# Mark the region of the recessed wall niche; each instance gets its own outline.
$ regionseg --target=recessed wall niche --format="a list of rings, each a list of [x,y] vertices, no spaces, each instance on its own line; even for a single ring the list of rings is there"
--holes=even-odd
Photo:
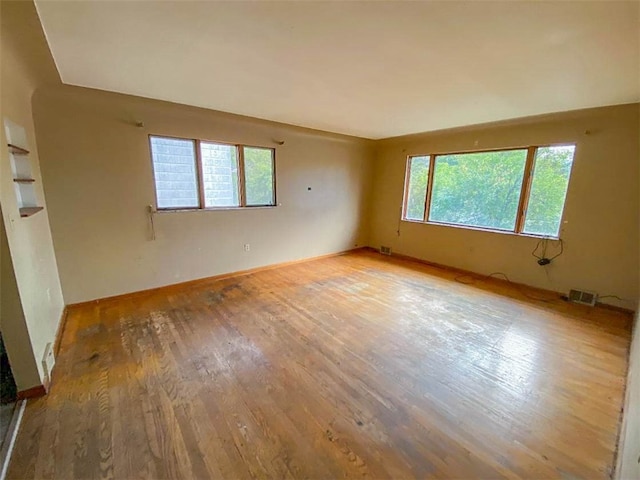
[[[35,180],[32,171],[29,146],[24,128],[17,124],[5,118],[4,122],[5,132],[8,144],[5,148],[8,148],[15,193],[19,212],[21,217],[28,217],[44,209],[38,203],[35,186]]]

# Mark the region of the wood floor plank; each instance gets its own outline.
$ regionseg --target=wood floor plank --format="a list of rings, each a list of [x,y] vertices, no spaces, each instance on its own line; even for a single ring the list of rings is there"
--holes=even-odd
[[[50,394],[28,404],[7,478],[507,478],[608,478],[613,464],[626,373],[631,320],[628,314],[573,305],[491,279],[466,277],[461,284],[453,272],[365,251],[248,274],[70,308]]]

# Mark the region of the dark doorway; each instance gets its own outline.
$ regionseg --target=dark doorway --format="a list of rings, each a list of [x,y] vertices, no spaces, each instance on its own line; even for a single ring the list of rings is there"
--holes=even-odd
[[[17,390],[15,381],[11,369],[4,342],[0,332],[0,448],[2,447],[6,438],[16,404]]]

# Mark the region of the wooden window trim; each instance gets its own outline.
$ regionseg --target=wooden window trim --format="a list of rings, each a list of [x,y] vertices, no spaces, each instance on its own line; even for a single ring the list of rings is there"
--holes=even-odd
[[[410,181],[411,173],[412,161],[415,156],[408,155],[405,166],[405,177],[403,193],[403,200],[401,212],[401,216],[402,220],[409,221],[414,221],[407,219],[407,214],[408,196]]]
[[[202,166],[201,140],[195,140],[196,153],[195,156],[197,168],[198,186],[199,208],[200,209],[204,208],[205,206],[204,178],[203,165]]]
[[[528,148],[520,195],[517,213],[515,229],[514,228],[515,233],[522,233],[524,226],[528,203],[529,201],[530,190],[534,169],[535,159],[538,147],[533,146]]]
[[[424,214],[423,218],[424,222],[428,222],[429,217],[430,213],[431,202],[433,189],[433,184],[435,175],[436,161],[436,155],[429,155],[429,165],[428,174],[427,189],[425,197],[425,207]]]
[[[553,144],[536,145],[488,149],[426,154],[408,154],[405,166],[405,179],[403,193],[403,200],[401,212],[401,221],[412,223],[418,223],[505,234],[516,235],[525,237],[559,239],[560,235],[554,236],[525,233],[524,228],[535,167],[538,148],[552,147],[571,146],[577,149],[577,145],[573,143],[559,143]],[[525,165],[519,199],[515,225],[513,229],[501,229],[433,221],[429,220],[437,159],[437,157],[447,155],[460,155],[478,153],[512,151],[517,150],[527,150]],[[407,219],[407,210],[412,160],[417,157],[429,157],[429,165],[427,187],[425,194],[425,208],[423,220]],[[568,193],[567,189],[561,216],[561,224],[564,217]]]
[[[276,163],[276,150],[271,148],[272,168],[272,181],[273,185],[272,196],[272,204],[268,206],[277,206],[277,186]]]
[[[180,208],[162,209],[158,209],[155,213],[161,214],[166,213],[178,213],[193,212],[216,211],[237,211],[242,210],[263,209],[267,209],[276,208],[276,205],[269,205],[267,206],[253,206],[241,207],[237,206],[225,207],[206,207],[201,209],[199,208]]]
[[[155,198],[155,208],[157,212],[177,212],[234,210],[258,208],[273,208],[277,206],[276,148],[259,145],[252,145],[240,144],[215,140],[197,139],[161,134],[148,134],[148,144]],[[155,171],[152,148],[152,138],[162,138],[189,141],[194,145],[194,160],[196,164],[196,178],[198,194],[198,206],[190,207],[186,206],[178,207],[158,207],[158,195],[155,177]],[[236,151],[236,159],[238,171],[238,182],[239,206],[208,207],[205,205],[204,174],[200,148],[202,143],[209,143],[234,147]],[[246,195],[244,157],[244,148],[257,148],[271,151],[273,189],[272,194],[272,204],[262,205],[246,205]]]
[[[246,207],[246,183],[245,174],[244,151],[244,146],[238,145],[236,147],[236,156],[238,164],[238,171],[239,193],[240,207]]]

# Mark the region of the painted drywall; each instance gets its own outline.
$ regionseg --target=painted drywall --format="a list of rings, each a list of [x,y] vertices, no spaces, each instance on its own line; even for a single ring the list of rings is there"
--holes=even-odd
[[[44,374],[41,362],[46,345],[54,341],[64,304],[53,247],[34,133],[31,98],[35,87],[49,81],[55,81],[57,77],[33,4],[29,2],[1,2],[2,27],[0,104],[2,120],[8,119],[24,128],[26,134],[25,145],[31,152],[29,157],[35,182],[36,195],[44,210],[29,218],[21,218],[18,209],[9,155],[4,127],[2,127],[2,147],[0,151],[0,198],[8,248],[3,255],[3,279],[9,278],[9,282],[2,284],[2,329],[18,389],[23,390],[41,384]],[[16,292],[13,288],[11,277],[15,279]],[[13,276],[5,269],[13,268]],[[11,265],[5,256],[8,252]]]
[[[595,291],[603,295],[616,295],[624,299],[606,298],[601,301],[632,309],[636,308],[638,297],[639,182],[638,167],[640,158],[638,136],[640,129],[640,108],[638,103],[523,119],[516,121],[384,140],[378,143],[374,172],[373,199],[371,206],[371,246],[390,245],[395,252],[484,274],[503,272],[513,281],[541,288],[563,292],[576,288]],[[564,240],[564,253],[545,268],[539,266],[531,253],[538,240],[528,237],[435,225],[400,222],[406,160],[409,155],[575,142],[577,146],[560,237]]]
[[[54,242],[65,299],[70,304],[256,267],[337,252],[365,245],[367,241],[366,216],[372,157],[371,141],[330,134],[191,107],[70,86],[40,89],[34,96],[34,117]],[[276,148],[277,207],[195,212],[159,213],[154,216],[156,239],[152,240],[147,205],[156,203],[148,139],[149,134],[206,139]],[[137,121],[144,122],[144,128],[135,127]],[[243,246],[248,243],[251,251],[245,252]],[[286,142],[281,147],[274,140]]]
[[[615,478],[623,480],[640,478],[640,328],[640,312],[636,314],[634,330],[629,359],[629,367],[624,408],[624,413],[619,443],[618,458]]]
[[[3,335],[13,375],[19,391],[40,384],[41,380],[31,344],[29,339],[29,335],[16,280],[3,218],[0,211],[0,330]]]

